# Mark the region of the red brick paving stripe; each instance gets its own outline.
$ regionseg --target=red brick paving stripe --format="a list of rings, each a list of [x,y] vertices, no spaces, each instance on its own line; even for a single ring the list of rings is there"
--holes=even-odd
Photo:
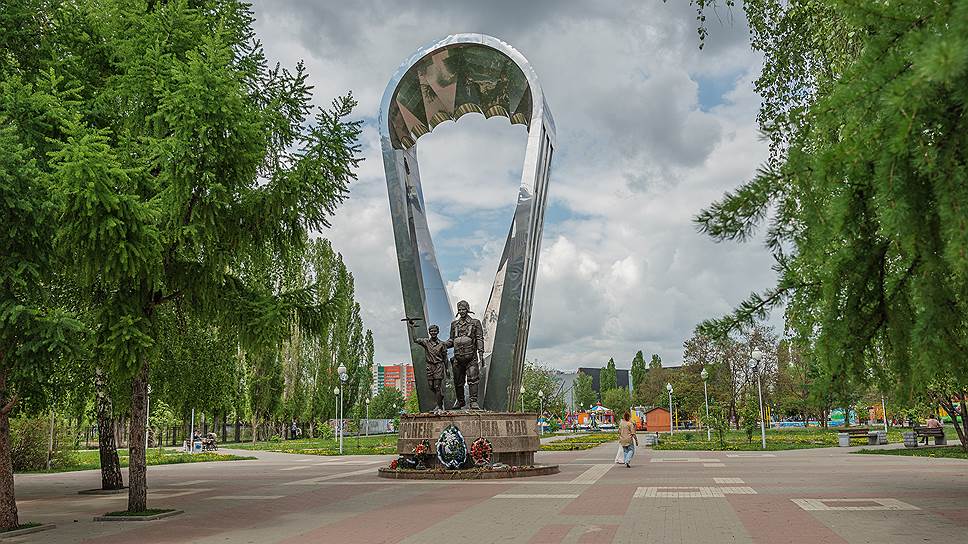
[[[587,489],[562,509],[561,513],[565,515],[615,515],[620,516],[625,515],[627,511],[637,486],[633,485],[608,485],[599,483]]]
[[[581,544],[612,544],[619,525],[602,525],[588,530],[579,538],[578,543]]]
[[[941,516],[947,520],[952,522],[959,526],[968,527],[968,509],[928,509],[927,511]]]
[[[541,527],[539,530],[528,542],[530,544],[561,544],[571,531],[575,525],[563,524],[551,524]]]
[[[318,542],[375,543],[387,544],[399,542],[475,505],[507,490],[511,485],[456,485],[442,486],[423,494],[408,497],[406,502],[388,505],[377,511],[370,511],[353,516],[280,541],[277,544],[314,543]]]
[[[847,544],[846,540],[791,501],[789,496],[775,495],[727,495],[727,499],[754,542],[769,544]]]
[[[132,528],[110,535],[100,536],[84,541],[84,544],[128,544],[148,541],[153,544],[180,544],[226,532],[266,526],[277,518],[290,515],[295,512],[317,509],[355,496],[373,491],[375,486],[345,486],[337,491],[331,487],[321,486],[299,494],[291,495],[281,499],[262,502],[257,506],[249,503],[229,508],[213,509],[206,504],[204,509],[193,505],[182,506],[186,513],[160,522],[141,523],[109,522]],[[160,508],[178,507],[178,500],[183,498],[195,501],[194,495],[167,500],[161,499],[149,502],[149,507]]]

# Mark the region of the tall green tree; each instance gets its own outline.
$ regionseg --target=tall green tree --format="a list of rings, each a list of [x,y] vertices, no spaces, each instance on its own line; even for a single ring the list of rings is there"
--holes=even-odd
[[[404,408],[405,402],[404,396],[398,389],[391,387],[385,387],[376,394],[373,398],[370,405],[370,414],[371,418],[380,419],[393,419],[399,417],[400,411]]]
[[[573,396],[576,407],[587,409],[593,405],[598,398],[593,388],[593,378],[589,375],[582,372],[578,372],[574,381],[573,392]]]
[[[647,371],[643,353],[640,349],[634,356],[631,365],[631,371],[632,389],[635,390],[640,384],[644,383]]]
[[[882,380],[911,395],[932,388],[939,399],[963,398],[968,390],[968,251],[968,227],[964,204],[968,199],[968,114],[968,0],[872,2],[749,0],[742,4],[750,24],[752,47],[763,55],[763,69],[754,86],[763,99],[757,121],[770,140],[770,155],[755,177],[698,215],[697,224],[715,240],[745,240],[769,218],[765,242],[774,254],[778,276],[776,286],[745,300],[732,315],[706,324],[706,330],[720,333],[744,325],[785,303],[787,322],[800,346],[811,351],[829,384],[841,385]],[[964,447],[968,450],[968,422],[955,426]],[[700,13],[718,2],[696,1]]]
[[[613,358],[610,358],[605,367],[600,370],[599,391],[600,395],[604,395],[605,392],[609,390],[617,387],[617,377],[616,366]]]
[[[561,382],[557,379],[556,371],[538,362],[527,361],[525,365],[522,382],[525,390],[523,397],[525,411],[536,412],[543,409],[545,413],[558,414],[563,414],[565,409],[564,394],[561,387]],[[539,397],[539,392],[544,395]]]
[[[612,410],[617,420],[622,417],[625,411],[630,409],[632,400],[629,391],[624,388],[613,388],[603,393],[602,405]]]
[[[46,404],[45,388],[57,373],[53,371],[58,357],[73,351],[73,344],[84,341],[78,335],[83,329],[81,323],[69,312],[52,304],[50,287],[55,216],[48,200],[49,178],[35,158],[26,133],[37,128],[43,121],[36,111],[15,116],[11,115],[23,101],[42,100],[48,95],[34,90],[17,80],[5,80],[0,86],[0,212],[4,226],[0,235],[0,340],[0,529],[12,529],[18,527],[10,438],[10,416],[14,409],[36,410]]]
[[[354,104],[350,96],[337,100],[333,108],[311,115],[311,95],[302,64],[292,71],[269,67],[252,30],[252,13],[247,5],[232,0],[212,0],[201,10],[186,2],[79,1],[43,3],[43,16],[22,20],[38,42],[54,45],[29,52],[27,63],[14,64],[17,74],[4,76],[6,84],[17,81],[39,97],[19,116],[35,111],[43,123],[16,129],[20,136],[43,144],[26,148],[43,175],[49,175],[56,212],[56,248],[91,304],[97,303],[97,339],[110,373],[130,379],[130,437],[143,436],[148,377],[160,340],[160,311],[169,304],[182,304],[199,317],[237,332],[239,343],[254,351],[276,346],[294,321],[311,331],[329,309],[312,303],[312,287],[286,292],[247,272],[247,262],[280,260],[305,245],[307,231],[322,229],[345,195],[358,160],[359,123],[346,121]],[[140,440],[131,440],[128,510],[146,509],[145,450]]]

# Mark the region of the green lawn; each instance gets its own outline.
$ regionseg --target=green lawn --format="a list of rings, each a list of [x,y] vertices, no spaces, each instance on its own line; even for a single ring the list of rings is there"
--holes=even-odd
[[[863,454],[906,456],[941,458],[947,458],[968,459],[968,452],[960,446],[947,446],[943,447],[924,447],[912,448],[890,449],[877,449],[879,450],[866,449],[860,450],[852,453]]]
[[[655,450],[701,450],[724,451],[754,451],[761,450],[760,434],[758,429],[750,442],[743,431],[727,431],[724,448],[713,434],[713,440],[706,442],[706,431],[678,431],[671,435],[667,433],[661,434],[660,441]],[[827,447],[836,447],[838,443],[836,428],[825,429],[813,428],[788,428],[784,429],[768,429],[766,433],[767,437],[767,451],[771,451]],[[888,442],[902,442],[902,431],[891,429],[888,434]],[[866,439],[851,439],[851,445],[861,445],[866,443]]]
[[[583,450],[590,449],[603,443],[612,442],[617,441],[617,433],[596,433],[570,437],[552,441],[546,444],[541,445],[540,451],[564,451]]]
[[[147,465],[179,464],[188,463],[222,461],[247,460],[255,459],[255,457],[241,456],[210,452],[191,454],[173,450],[159,450],[152,448],[147,452]],[[71,463],[52,467],[50,471],[29,471],[32,472],[61,472],[100,469],[99,450],[80,450],[73,453]],[[122,468],[128,466],[128,449],[122,449],[118,451]]]
[[[339,440],[335,439],[303,439],[279,441],[250,442],[227,444],[222,446],[234,449],[257,450],[269,451],[307,455],[339,455]],[[397,435],[392,434],[367,437],[344,437],[343,455],[391,455],[396,453]]]

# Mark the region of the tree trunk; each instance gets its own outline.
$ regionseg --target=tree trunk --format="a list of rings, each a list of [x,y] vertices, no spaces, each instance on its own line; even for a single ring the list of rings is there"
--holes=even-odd
[[[132,392],[130,416],[129,449],[129,483],[128,512],[141,512],[147,509],[146,498],[147,491],[146,470],[146,453],[144,440],[146,424],[147,408],[148,362],[143,360],[139,371],[132,381]]]
[[[227,441],[227,429],[226,425],[227,419],[227,414],[223,413],[221,420],[220,426],[221,432],[220,431],[221,438],[221,442],[224,443]]]
[[[251,420],[252,438],[252,443],[255,443],[257,441],[258,419],[254,413]]]
[[[963,448],[968,452],[968,421],[964,420],[966,415],[965,411],[965,400],[963,397],[961,401],[962,412],[959,425],[959,417],[956,411],[957,404],[953,401],[949,395],[941,398],[939,403],[950,416],[954,427]]]
[[[241,423],[238,418],[236,416],[235,423],[234,436],[236,444],[241,442]]]
[[[19,525],[17,505],[16,504],[12,463],[10,439],[9,414],[17,400],[16,396],[8,400],[4,393],[3,398],[5,404],[0,410],[0,529],[5,530],[15,529]],[[0,389],[5,393],[6,377],[4,374],[0,379]]]
[[[112,406],[101,378],[101,372],[99,368],[97,372],[96,414],[98,433],[99,456],[101,469],[102,489],[107,490],[115,490],[124,488],[115,434],[115,426],[112,414]]]

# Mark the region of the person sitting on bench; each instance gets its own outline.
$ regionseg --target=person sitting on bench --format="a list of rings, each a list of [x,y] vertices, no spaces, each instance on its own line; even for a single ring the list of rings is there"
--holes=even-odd
[[[925,427],[928,429],[942,429],[943,425],[937,417],[937,416],[933,414],[927,419]],[[927,445],[928,437],[927,435],[923,436],[924,444]]]

